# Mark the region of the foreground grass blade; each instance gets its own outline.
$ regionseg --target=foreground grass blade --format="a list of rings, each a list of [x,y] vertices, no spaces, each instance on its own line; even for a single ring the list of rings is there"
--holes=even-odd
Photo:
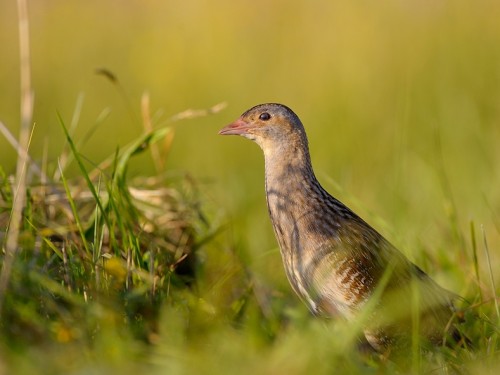
[[[86,179],[87,185],[97,204],[99,208],[108,227],[109,227],[109,220],[100,198],[85,168],[78,152],[72,139],[69,134],[68,130],[65,125],[63,120],[59,113],[57,113],[58,118],[63,129],[69,145],[73,153],[75,158],[84,178]]]
[[[147,149],[153,144],[162,139],[172,130],[170,127],[162,127],[145,134],[137,139],[129,146],[125,150],[120,156],[117,163],[115,173],[116,177],[121,181],[125,176],[128,163],[131,157],[142,152]]]
[[[67,198],[71,208],[76,225],[84,246],[86,254],[89,254],[89,246],[85,236],[85,231],[82,224],[76,205],[72,196],[71,191],[63,172],[62,173],[62,166],[61,169],[60,176],[65,189]]]

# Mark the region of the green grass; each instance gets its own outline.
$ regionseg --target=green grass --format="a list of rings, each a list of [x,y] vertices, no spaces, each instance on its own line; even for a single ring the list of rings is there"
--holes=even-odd
[[[166,173],[131,178],[127,174],[129,161],[143,153],[149,153],[173,131],[171,126],[161,126],[146,133],[96,166],[92,166],[80,152],[61,117],[61,129],[67,136],[66,155],[58,160],[72,160],[79,168],[74,178],[65,177],[69,165],[43,166],[44,173],[61,177],[40,185],[35,178],[26,188],[27,202],[23,214],[18,246],[3,303],[1,330],[2,365],[6,373],[104,373],[109,371],[175,373],[354,373],[397,372],[396,368],[372,354],[357,351],[355,338],[360,329],[357,322],[325,321],[311,317],[299,303],[288,287],[263,280],[257,264],[240,244],[231,239],[227,221],[217,224],[220,213],[202,192],[204,187],[188,176],[173,177]],[[488,369],[494,373],[500,352],[497,303],[477,292],[485,282],[485,290],[495,287],[492,269],[483,269],[477,259],[490,252],[484,232],[479,233],[471,222],[473,254],[469,262],[459,263],[451,253],[436,253],[431,267],[464,276],[475,269],[474,286],[467,293],[473,305],[466,313],[468,317],[464,329],[477,347],[475,351],[460,350],[444,363],[440,358],[427,362],[414,352],[410,361],[413,370],[447,372],[445,363],[453,363],[453,368],[480,373]],[[8,228],[15,192],[3,170],[0,181],[0,226]],[[276,251],[262,255],[263,262],[273,255],[272,266],[281,268]],[[6,232],[2,231],[2,243],[6,241]],[[6,251],[0,259],[5,264]]]
[[[34,183],[26,187],[27,203],[24,210],[16,253],[6,291],[2,296],[3,304],[1,329],[5,350],[25,350],[31,346],[45,348],[60,344],[67,344],[69,348],[79,345],[91,347],[100,340],[101,332],[130,338],[132,346],[154,341],[159,311],[166,302],[172,303],[182,294],[195,289],[198,260],[197,250],[217,231],[203,217],[195,183],[186,178],[178,179],[156,176],[138,178],[130,186],[126,177],[127,162],[133,155],[149,149],[157,139],[164,139],[170,128],[166,127],[153,130],[102,164],[109,168],[98,167],[88,171],[83,156],[79,154],[61,118],[61,127],[66,132],[69,148],[80,170],[81,178],[67,179],[62,165],[58,164],[60,180],[52,180],[42,185]],[[9,227],[15,192],[3,173],[0,224],[3,229]],[[4,265],[8,253],[4,247],[2,261]],[[7,231],[2,231],[2,242],[6,241]]]
[[[475,345],[475,351],[442,352],[432,361],[414,354],[407,359],[412,371],[447,373],[456,370],[477,374],[500,372],[499,311],[500,219],[499,86],[500,70],[498,4],[485,0],[471,4],[461,0],[434,5],[419,2],[329,3],[295,1],[266,3],[265,10],[229,1],[139,4],[106,2],[56,3],[41,1],[30,3],[32,84],[35,94],[34,112],[18,114],[19,102],[26,99],[18,89],[18,56],[8,53],[0,60],[0,118],[4,135],[17,143],[13,149],[3,136],[0,141],[0,268],[6,285],[0,294],[0,374],[119,373],[229,374],[394,373],[398,370],[375,355],[359,352],[354,346],[359,324],[313,318],[288,286],[264,204],[262,156],[256,146],[242,139],[216,137],[216,131],[254,104],[277,100],[292,107],[304,121],[310,140],[313,165],[324,187],[356,211],[442,285],[466,298],[470,303],[463,328]],[[15,2],[5,1],[0,6],[0,40],[7,50],[17,50]],[[13,247],[7,244],[17,209],[21,229]],[[29,150],[29,162],[16,168],[16,150]],[[228,109],[189,110],[174,114],[185,108],[206,108],[228,100]],[[17,124],[26,120],[28,131],[17,138]],[[25,193],[27,203],[15,209],[15,201]],[[25,186],[13,182],[26,171]]]

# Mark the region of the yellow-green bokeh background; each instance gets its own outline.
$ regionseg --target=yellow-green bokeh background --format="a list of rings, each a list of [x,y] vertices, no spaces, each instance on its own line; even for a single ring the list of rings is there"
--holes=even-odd
[[[80,151],[97,163],[142,132],[139,107],[141,93],[149,91],[153,112],[163,111],[163,120],[187,108],[207,108],[224,100],[229,106],[217,115],[177,123],[173,147],[168,159],[169,170],[189,173],[204,183],[206,196],[234,226],[236,241],[256,255],[276,247],[266,213],[263,189],[263,159],[257,147],[242,139],[216,136],[218,130],[249,107],[262,102],[275,101],[287,104],[301,116],[309,135],[314,168],[328,190],[353,207],[407,253],[438,249],[460,252],[460,241],[453,236],[453,206],[464,241],[470,251],[469,222],[484,226],[495,264],[499,265],[500,178],[500,2],[484,0],[416,1],[262,1],[198,0],[166,1],[38,0],[29,2],[32,76],[35,99],[32,156],[39,161],[46,147],[50,164],[55,165],[64,137],[57,119],[57,111],[69,124],[79,95],[85,96],[75,141],[85,137],[102,111],[109,107],[112,113]],[[19,119],[19,66],[16,3],[12,0],[3,0],[0,5],[0,119],[17,135]],[[14,172],[14,150],[0,137],[0,164],[8,174]],[[117,75],[134,114],[132,116],[119,89],[94,71],[105,67]],[[131,175],[154,170],[143,159],[132,166]],[[452,287],[464,291],[469,275]],[[279,258],[274,251],[272,266],[279,267]]]

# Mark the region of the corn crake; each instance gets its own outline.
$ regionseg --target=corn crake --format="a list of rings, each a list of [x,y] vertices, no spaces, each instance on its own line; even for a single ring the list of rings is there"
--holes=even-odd
[[[287,277],[295,292],[309,307],[314,314],[335,317],[339,316],[351,321],[364,314],[363,331],[367,341],[377,352],[388,354],[410,348],[417,327],[422,343],[438,346],[446,342],[459,342],[462,338],[457,329],[454,302],[459,297],[441,287],[416,265],[411,262],[372,227],[324,189],[315,177],[311,163],[305,130],[298,116],[289,108],[280,104],[270,103],[256,106],[250,109],[234,122],[219,131],[220,135],[240,135],[257,143],[263,151],[265,159],[265,186],[269,214],[280,249]]]

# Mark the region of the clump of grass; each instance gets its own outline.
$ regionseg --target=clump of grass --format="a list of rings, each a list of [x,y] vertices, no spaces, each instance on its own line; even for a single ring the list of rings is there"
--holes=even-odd
[[[10,177],[0,166],[0,374],[10,365],[11,369],[40,372],[39,363],[44,363],[43,372],[58,372],[84,362],[88,370],[100,362],[105,367],[112,366],[116,351],[126,354],[127,361],[138,356],[135,342],[154,343],[158,334],[158,317],[161,306],[178,301],[181,305],[195,296],[199,248],[217,232],[205,218],[201,208],[196,182],[189,178],[168,178],[162,163],[173,138],[172,126],[154,126],[150,116],[149,97],[144,94],[141,105],[144,134],[97,166],[91,164],[79,151],[81,141],[75,141],[72,135],[77,125],[83,101],[79,99],[69,129],[64,119],[59,115],[61,128],[66,136],[66,144],[55,165],[37,165],[29,155],[29,141],[33,133],[32,120],[33,95],[31,90],[27,5],[25,1],[18,0],[19,11],[21,66],[21,109],[22,125],[19,140],[0,122],[0,129],[19,154],[16,174]],[[146,176],[130,179],[126,173],[131,158],[150,150],[158,173],[151,177]],[[219,105],[205,111],[186,111],[172,117],[171,121],[217,112],[223,107]],[[109,73],[104,75],[124,94],[117,77]],[[78,166],[77,177],[69,177],[68,167],[72,162]],[[111,346],[104,344],[110,339],[119,343]],[[133,114],[128,98],[124,96],[127,107]],[[157,146],[157,141],[163,141],[163,149]],[[105,118],[105,114],[98,119],[98,123]],[[102,351],[103,362],[99,358]]]
[[[111,313],[117,319],[124,318],[148,341],[155,333],[155,318],[160,304],[174,287],[189,287],[193,283],[196,270],[198,248],[212,230],[202,213],[195,183],[187,177],[170,182],[165,176],[141,177],[128,182],[126,172],[128,163],[133,156],[149,149],[157,140],[164,139],[171,129],[164,127],[146,133],[123,150],[117,150],[105,169],[86,170],[85,163],[68,132],[66,131],[69,146],[80,169],[80,177],[68,178],[59,164],[60,181],[29,184],[26,191],[27,198],[22,217],[17,250],[8,287],[3,297],[5,302],[1,322],[2,337],[15,341],[36,341],[51,337],[57,340],[67,340],[93,334],[78,320],[86,316],[85,310],[94,309],[96,304]],[[0,242],[5,242],[14,199],[15,188],[2,170],[0,180]],[[5,254],[0,257],[0,263],[5,264]]]

